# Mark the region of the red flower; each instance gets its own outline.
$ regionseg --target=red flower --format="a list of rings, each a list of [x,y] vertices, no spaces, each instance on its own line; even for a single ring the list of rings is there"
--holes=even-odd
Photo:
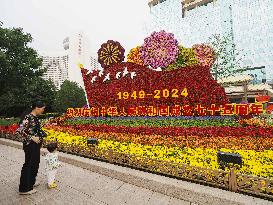
[[[103,82],[105,76],[99,76],[97,72],[87,75],[87,71],[83,69],[82,73],[89,102],[90,105],[98,108],[115,106],[120,109],[124,107],[127,112],[128,107],[145,106],[151,105],[158,107],[173,104],[177,104],[182,105],[187,104],[194,106],[200,104],[207,106],[214,104],[220,105],[228,103],[228,99],[224,90],[212,77],[208,67],[196,66],[186,67],[183,69],[178,69],[171,71],[162,71],[160,72],[149,69],[147,67],[128,62],[126,63],[118,63],[104,70],[105,75],[109,73],[110,81]],[[139,98],[139,91],[143,91],[147,94],[153,94],[150,96],[145,95],[145,98]],[[168,89],[170,93],[168,97],[163,97],[163,90]],[[180,95],[185,87],[188,91],[188,96],[182,96]],[[160,90],[159,94],[160,98],[154,98],[156,91],[154,90]],[[127,99],[123,98],[123,92],[128,92],[129,96]],[[179,97],[173,97],[177,89],[178,91]],[[136,98],[130,97],[134,95],[132,91],[136,91]],[[123,76],[125,68],[127,68],[128,73]],[[132,80],[131,76],[134,71],[136,75]],[[93,83],[90,82],[93,77],[96,79]],[[120,92],[121,99],[116,95]],[[120,75],[118,79],[117,78],[118,72]]]

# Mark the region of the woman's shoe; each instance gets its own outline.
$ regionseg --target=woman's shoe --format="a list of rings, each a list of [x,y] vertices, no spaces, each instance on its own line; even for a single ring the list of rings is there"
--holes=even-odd
[[[38,190],[34,189],[32,190],[31,190],[27,192],[19,192],[20,195],[30,195],[36,193],[37,191]]]
[[[50,185],[48,185],[49,190],[50,189],[58,187],[57,186],[57,184],[55,182]]]

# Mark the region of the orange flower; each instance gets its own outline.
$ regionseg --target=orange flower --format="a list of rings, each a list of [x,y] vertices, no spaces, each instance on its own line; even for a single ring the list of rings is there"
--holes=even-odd
[[[140,48],[140,46],[135,47],[137,48],[132,48],[127,56],[127,62],[131,62],[136,64],[144,66],[144,63],[141,57]]]

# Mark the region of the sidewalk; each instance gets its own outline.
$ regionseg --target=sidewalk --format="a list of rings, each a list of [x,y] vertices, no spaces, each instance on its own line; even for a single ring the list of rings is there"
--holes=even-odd
[[[76,205],[86,204],[91,205],[103,205],[107,204],[112,205],[123,205],[121,204],[135,205],[189,205],[194,203],[187,202],[177,199],[155,192],[142,188],[102,175],[90,171],[68,164],[64,163],[57,175],[58,188],[53,190],[48,190],[46,186],[46,177],[44,169],[45,164],[43,158],[41,158],[40,168],[37,179],[42,184],[37,188],[39,192],[30,196],[22,196],[18,194],[18,186],[21,168],[24,160],[24,154],[23,150],[18,149],[0,144],[0,205],[30,205],[34,204],[45,205],[57,204],[62,205],[67,205],[71,204]]]

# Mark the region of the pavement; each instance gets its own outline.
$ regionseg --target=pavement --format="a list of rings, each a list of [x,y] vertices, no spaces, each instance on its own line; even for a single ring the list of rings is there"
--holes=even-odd
[[[56,178],[58,186],[56,189],[47,189],[46,182],[45,163],[42,157],[41,160],[39,172],[36,180],[42,184],[37,188],[38,192],[32,195],[24,196],[18,194],[19,179],[21,170],[24,160],[24,154],[23,150],[0,144],[0,205],[31,205],[35,204],[40,205],[79,205],[83,204],[94,205],[120,205],[124,204],[131,205],[195,205],[197,204],[175,198],[140,187],[103,175],[78,167],[62,162],[63,166],[58,171]]]

